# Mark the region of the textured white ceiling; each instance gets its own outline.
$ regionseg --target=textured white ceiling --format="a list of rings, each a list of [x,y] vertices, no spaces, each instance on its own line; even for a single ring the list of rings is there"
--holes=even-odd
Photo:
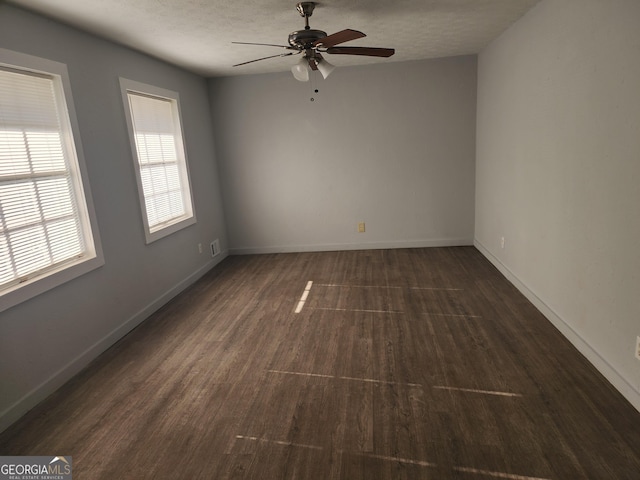
[[[9,0],[14,4],[107,38],[206,76],[221,76],[286,71],[297,61],[298,57],[275,58],[233,68],[233,64],[284,52],[276,47],[236,45],[232,41],[270,43],[286,45],[289,32],[304,29],[304,20],[296,10],[296,0]],[[320,0],[310,20],[311,28],[323,30],[330,34],[348,28],[362,31],[368,36],[343,45],[396,48],[396,54],[388,59],[340,55],[326,56],[329,61],[338,66],[413,60],[477,53],[537,3],[539,0]]]

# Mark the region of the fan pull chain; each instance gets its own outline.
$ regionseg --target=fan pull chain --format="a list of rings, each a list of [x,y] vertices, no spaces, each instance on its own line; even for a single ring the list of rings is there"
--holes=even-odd
[[[319,92],[318,88],[315,88],[314,81],[314,77],[313,73],[315,72],[311,72],[310,79],[310,86],[311,90],[317,94]],[[312,92],[310,99],[311,103],[315,101],[315,99]]]

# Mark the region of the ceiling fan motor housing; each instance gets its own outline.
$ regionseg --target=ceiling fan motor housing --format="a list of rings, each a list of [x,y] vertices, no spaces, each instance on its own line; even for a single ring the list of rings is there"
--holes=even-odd
[[[295,31],[289,34],[288,41],[290,45],[299,49],[308,49],[313,47],[313,43],[318,40],[327,36],[326,32],[319,30],[309,29],[303,30]]]

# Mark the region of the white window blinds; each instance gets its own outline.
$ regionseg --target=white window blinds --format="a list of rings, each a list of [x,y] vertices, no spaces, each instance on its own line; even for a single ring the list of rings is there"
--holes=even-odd
[[[145,221],[147,243],[176,230],[176,225],[180,228],[195,222],[193,210],[186,161],[186,155],[184,151],[177,99],[126,89],[126,99],[129,107],[130,133],[134,140],[136,159],[136,171]]]
[[[87,244],[92,242],[79,212],[78,201],[85,201],[78,187],[75,153],[61,88],[54,77],[0,67],[0,292],[73,262],[87,254]]]

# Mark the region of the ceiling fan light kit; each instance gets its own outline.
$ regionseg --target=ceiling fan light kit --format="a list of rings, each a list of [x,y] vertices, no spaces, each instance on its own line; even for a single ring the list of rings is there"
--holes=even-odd
[[[316,2],[299,2],[296,6],[297,10],[305,20],[304,30],[294,31],[288,35],[288,45],[281,45],[244,42],[232,42],[237,44],[260,45],[285,48],[288,52],[269,56],[233,65],[235,67],[271,58],[288,56],[298,54],[302,55],[299,61],[291,68],[294,78],[300,81],[309,81],[309,69],[319,71],[325,80],[336,67],[323,58],[322,54],[357,55],[379,57],[391,57],[396,51],[391,48],[357,47],[341,47],[336,45],[367,36],[358,30],[347,29],[328,35],[324,31],[311,29],[309,25],[309,18],[312,14],[316,6]]]
[[[324,59],[322,59],[319,63],[318,61],[317,67],[324,79],[326,79],[336,67]]]
[[[309,81],[309,72],[308,65],[305,59],[301,58],[297,63],[292,66],[291,70],[295,79],[304,82]]]

